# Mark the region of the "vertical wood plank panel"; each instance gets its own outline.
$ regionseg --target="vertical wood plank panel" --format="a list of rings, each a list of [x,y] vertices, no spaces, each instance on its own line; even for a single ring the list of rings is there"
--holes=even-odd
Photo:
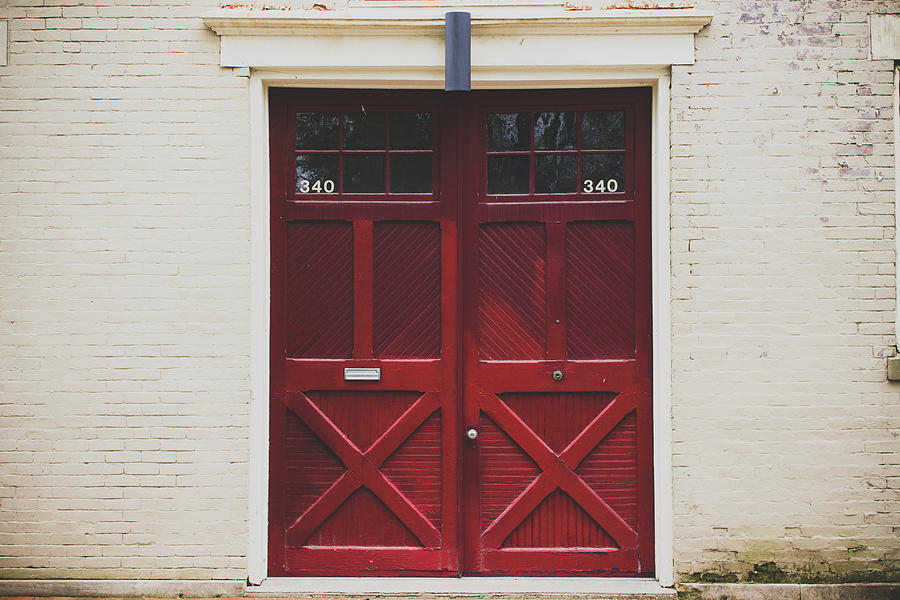
[[[370,220],[354,221],[354,344],[353,357],[357,359],[367,359],[373,357],[373,222]]]

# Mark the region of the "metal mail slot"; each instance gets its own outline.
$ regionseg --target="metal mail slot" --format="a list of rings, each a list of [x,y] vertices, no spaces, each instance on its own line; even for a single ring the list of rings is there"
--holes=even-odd
[[[344,377],[345,381],[380,381],[381,377],[381,368],[344,368]]]

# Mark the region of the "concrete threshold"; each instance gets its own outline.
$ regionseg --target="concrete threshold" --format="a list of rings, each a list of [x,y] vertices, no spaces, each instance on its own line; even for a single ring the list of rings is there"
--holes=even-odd
[[[267,597],[301,596],[309,598],[324,598],[338,596],[345,598],[457,598],[480,597],[516,598],[520,597],[539,598],[571,598],[671,600],[675,598],[675,589],[661,587],[657,581],[652,579],[581,577],[482,577],[436,578],[400,577],[380,578],[325,577],[293,578],[268,578],[257,586],[248,586],[245,591],[246,596]]]

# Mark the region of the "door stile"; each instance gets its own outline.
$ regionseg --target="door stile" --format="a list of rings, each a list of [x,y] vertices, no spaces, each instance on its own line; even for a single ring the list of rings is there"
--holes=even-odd
[[[654,491],[652,367],[653,356],[652,347],[653,334],[651,317],[642,318],[642,315],[652,315],[652,249],[651,216],[652,198],[651,177],[636,177],[635,199],[646,198],[644,202],[636,203],[635,227],[636,233],[635,261],[636,265],[635,294],[637,387],[643,395],[643,401],[638,401],[636,416],[640,424],[638,430],[637,461],[639,477],[638,484],[639,497],[651,500],[638,504],[639,544],[642,550],[639,556],[640,575],[651,576],[655,573],[655,525],[653,505]],[[652,118],[649,100],[635,105],[634,147],[637,151],[633,161],[637,173],[651,173]],[[644,96],[650,96],[647,89]]]
[[[479,413],[478,404],[467,400],[478,391],[473,381],[478,368],[477,359],[469,350],[476,343],[477,305],[473,294],[469,293],[477,281],[477,203],[480,179],[483,173],[479,160],[479,150],[482,145],[482,133],[478,121],[478,108],[472,94],[465,94],[460,100],[459,179],[460,183],[459,204],[462,266],[460,279],[463,291],[461,295],[462,317],[460,356],[460,401],[462,416],[462,425],[459,429],[459,436],[464,436],[464,431],[479,426]],[[479,483],[479,459],[477,442],[464,437],[462,456],[463,472],[460,478],[462,496],[461,519],[463,561],[462,566],[463,574],[474,574],[482,571],[481,558],[480,506]]]
[[[285,343],[284,329],[278,326],[286,317],[282,288],[284,279],[286,252],[284,219],[289,153],[284,135],[275,134],[287,130],[287,107],[280,90],[272,89],[269,94],[270,134],[270,275],[270,352],[269,467],[268,550],[269,576],[284,575],[284,550],[285,532],[283,526],[285,510],[285,499],[277,483],[284,481],[286,469],[285,458],[285,397],[284,391],[285,369],[283,354]]]
[[[442,492],[443,546],[447,549],[441,563],[450,576],[457,575],[461,568],[461,521],[459,509],[461,500],[461,468],[460,436],[461,410],[459,400],[462,377],[461,360],[462,334],[460,325],[462,321],[460,285],[461,277],[461,238],[459,224],[459,205],[460,183],[458,178],[460,145],[456,132],[459,119],[458,108],[451,98],[443,97],[441,101],[440,145],[441,153],[441,174],[440,197],[442,201],[441,229],[442,249],[442,278],[441,282],[442,336],[443,380],[447,388],[444,395],[442,430],[444,454],[442,458]]]

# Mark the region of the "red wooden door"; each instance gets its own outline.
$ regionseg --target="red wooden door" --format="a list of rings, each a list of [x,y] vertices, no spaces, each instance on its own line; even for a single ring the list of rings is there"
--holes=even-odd
[[[447,103],[434,93],[338,93],[270,91],[272,173],[272,280],[269,574],[449,574],[458,571],[457,262],[457,217],[454,137],[448,134],[455,120]]]
[[[649,90],[588,92],[483,93],[475,96],[466,113],[469,128],[466,199],[464,222],[464,422],[478,437],[466,442],[464,514],[465,570],[470,573],[632,575],[653,573],[651,442],[649,199]]]
[[[641,90],[444,94],[437,92],[347,92],[271,90],[272,282],[269,561],[271,575],[361,575],[550,574],[645,575],[653,573],[650,407],[649,91]]]

